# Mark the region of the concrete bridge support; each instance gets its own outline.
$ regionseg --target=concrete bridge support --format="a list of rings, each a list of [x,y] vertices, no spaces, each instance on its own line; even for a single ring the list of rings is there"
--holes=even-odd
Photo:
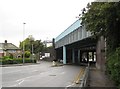
[[[63,64],[66,64],[66,48],[67,47],[63,46]]]
[[[103,71],[105,71],[105,61],[106,63],[105,56],[105,41],[103,36],[102,36],[98,39],[96,51],[97,60],[95,61],[97,61],[96,64],[97,69],[99,69]]]
[[[72,52],[72,63],[75,63],[75,51],[73,47]]]

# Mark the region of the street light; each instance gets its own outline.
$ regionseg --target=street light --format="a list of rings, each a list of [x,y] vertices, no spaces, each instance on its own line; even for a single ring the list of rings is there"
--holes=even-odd
[[[25,51],[24,53],[25,49],[24,42],[25,30],[25,24],[27,23],[23,23],[23,65],[25,62]]]
[[[33,56],[34,58],[33,47],[33,43],[32,46],[32,60],[34,64],[34,59]]]

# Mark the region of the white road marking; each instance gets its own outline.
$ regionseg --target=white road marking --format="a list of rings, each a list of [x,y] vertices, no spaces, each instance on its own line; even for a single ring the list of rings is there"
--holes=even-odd
[[[14,87],[18,86],[24,82],[26,80],[20,79],[15,81],[18,82],[17,84],[9,86],[10,87]]]
[[[37,72],[39,70],[34,70],[31,72]]]
[[[19,85],[25,81],[23,80],[18,83]]]
[[[67,89],[67,88],[72,86],[76,84],[74,83],[71,84],[66,86],[65,89]]]
[[[30,76],[28,77],[22,78],[15,81],[17,84],[9,86],[10,87],[15,87],[20,85],[21,84],[27,79],[31,77],[32,77],[34,76]]]
[[[18,79],[20,80],[16,80],[16,82],[22,81],[24,79]]]
[[[63,74],[65,74],[65,72],[60,73]]]
[[[8,86],[9,87],[16,87],[18,85],[14,84],[16,85]]]

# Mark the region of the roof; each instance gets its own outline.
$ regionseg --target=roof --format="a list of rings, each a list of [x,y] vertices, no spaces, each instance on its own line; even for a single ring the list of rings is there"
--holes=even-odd
[[[0,49],[7,49],[5,50],[12,49],[16,50],[20,49],[20,48],[11,43],[0,43]]]

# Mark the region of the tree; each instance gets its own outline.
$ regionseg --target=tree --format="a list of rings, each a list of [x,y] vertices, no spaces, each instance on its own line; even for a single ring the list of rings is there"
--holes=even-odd
[[[92,32],[95,36],[95,37],[104,36],[106,38],[107,46],[107,64],[106,62],[107,67],[106,67],[108,72],[113,80],[114,80],[119,87],[119,89],[120,89],[120,63],[119,65],[120,61],[120,36],[119,38],[120,32],[120,2],[113,2],[109,3],[103,2],[102,3],[98,2],[93,2],[92,4],[87,6],[86,11],[87,11],[86,13],[84,9],[82,15],[82,24],[83,22],[86,26],[86,29]]]
[[[44,50],[44,46],[42,42],[40,41],[42,40],[35,40],[33,36],[32,38],[31,34],[29,37],[24,40],[24,41],[20,42],[20,48],[23,49],[23,42],[24,42],[25,50],[26,51],[30,51],[32,54],[32,44],[33,46],[33,53],[35,53],[35,54],[39,52]]]
[[[120,24],[119,26],[120,22],[120,2],[113,2],[109,3],[105,2],[99,3],[101,2],[93,2],[90,6],[88,3],[87,9],[86,7],[87,11],[85,14],[85,10],[83,10],[82,19],[82,23],[85,23],[86,27],[86,29],[92,32],[92,34],[93,34],[99,37],[99,36],[104,35],[102,36],[106,37],[107,41],[108,52],[110,52],[114,50],[118,47],[119,47],[120,43],[120,36],[119,38],[120,32]]]
[[[42,42],[40,41],[42,40],[37,40],[33,42],[34,53],[42,52],[44,48],[44,46]]]

